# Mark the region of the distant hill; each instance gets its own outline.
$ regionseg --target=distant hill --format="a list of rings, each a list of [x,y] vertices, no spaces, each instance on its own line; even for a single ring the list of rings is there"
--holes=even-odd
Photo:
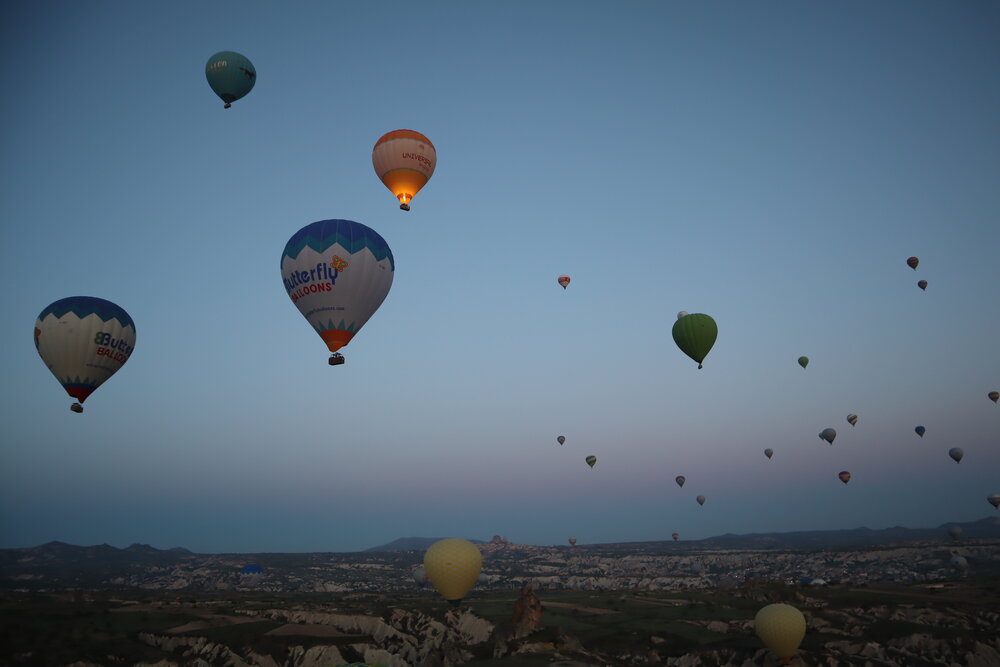
[[[432,538],[422,537],[407,537],[397,539],[387,544],[370,548],[364,550],[364,552],[378,552],[397,551],[426,550],[431,544],[445,538],[436,537]],[[483,543],[483,540],[474,540],[470,539],[469,541],[475,544]]]

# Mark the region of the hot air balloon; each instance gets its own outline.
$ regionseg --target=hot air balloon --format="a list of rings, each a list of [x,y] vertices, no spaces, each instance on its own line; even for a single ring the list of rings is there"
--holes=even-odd
[[[928,283],[926,280],[921,280],[917,282],[918,286],[921,290],[926,290]]]
[[[764,451],[765,456],[769,459],[771,459],[773,455],[773,449],[767,447]]]
[[[233,102],[247,95],[253,89],[256,79],[256,71],[249,59],[238,53],[230,51],[222,51],[211,56],[206,64],[206,77],[211,88],[222,100],[226,109],[230,108]]]
[[[987,394],[987,395],[989,399],[996,403],[1000,400],[1000,392],[996,391],[992,391]]]
[[[950,457],[957,463],[961,461],[964,456],[964,452],[961,448],[955,447],[950,449],[948,453]]]
[[[676,320],[672,328],[672,337],[679,348],[688,356],[698,363],[698,368],[702,369],[702,362],[715,344],[718,333],[717,325],[713,318],[706,314],[696,313],[687,315]]]
[[[683,487],[684,484],[686,480],[687,479],[683,476],[678,476],[674,479],[678,485],[678,486]]]
[[[386,133],[375,144],[372,154],[373,167],[377,175],[383,183],[398,199],[402,210],[410,211],[409,202],[432,176],[436,165],[436,150],[428,138],[422,134],[413,130],[401,129]]]
[[[700,495],[696,497],[696,501],[697,501],[699,505],[703,505],[706,499],[705,496]]]
[[[680,536],[680,534],[676,532],[675,532],[671,534],[673,541],[678,541]]]
[[[561,435],[557,437],[557,440],[560,445],[563,445],[566,439],[565,436]]]
[[[241,584],[246,585],[255,585],[259,583],[264,571],[260,565],[256,563],[247,563],[241,568],[240,577]]]
[[[988,502],[995,508],[1000,508],[1000,494],[994,494],[987,497]]]
[[[818,434],[820,439],[827,441],[828,443],[832,445],[835,439],[837,434],[834,428],[825,428]]]
[[[806,622],[802,613],[793,606],[782,603],[774,603],[766,606],[759,610],[755,617],[755,624],[756,634],[775,655],[784,663],[789,663],[797,650],[805,634],[806,628]]]
[[[839,479],[845,484],[849,482],[851,478],[851,473],[847,471],[841,471],[838,475]]]
[[[948,533],[951,538],[956,542],[960,541],[963,533],[963,529],[958,525],[954,525],[949,528]]]
[[[966,558],[960,555],[953,555],[950,560],[951,567],[960,572],[963,573],[967,572],[969,566],[968,562]]]
[[[924,426],[920,425],[917,425],[914,430],[919,435],[917,436],[923,437],[924,434],[926,430]]]
[[[686,311],[679,311],[677,314],[677,319],[680,319],[690,314]]]
[[[421,565],[414,569],[412,573],[413,581],[421,587],[423,587],[428,583],[428,579],[425,567]]]
[[[348,344],[384,301],[392,284],[394,269],[394,258],[385,240],[376,232],[363,224],[347,220],[322,220],[303,227],[290,238],[282,253],[281,272],[286,291],[295,305],[326,344],[331,354],[329,365],[343,364],[345,358],[337,351]]]
[[[852,426],[856,426],[856,424],[858,420],[858,416],[855,414],[850,414],[847,416],[847,420]]]
[[[34,327],[34,343],[40,357],[69,395],[78,401],[70,407],[75,412],[83,412],[82,405],[89,395],[119,370],[130,357],[136,343],[136,331],[134,323],[126,311],[119,306],[102,298],[75,295],[55,301],[40,312]]]
[[[446,538],[438,541],[431,545],[425,553],[423,563],[428,579],[443,597],[451,603],[456,605],[465,597],[475,584],[480,573],[482,564],[482,555],[479,549],[472,543],[460,538]]]
[[[915,271],[919,263],[919,259],[914,256],[910,256],[906,261],[907,265]]]
[[[804,369],[806,368],[809,362],[809,361],[808,357],[804,356],[800,356],[798,359],[798,364]]]
[[[596,463],[597,459],[596,456],[590,455],[591,456],[587,456],[585,460],[588,465],[592,468],[593,468]]]
[[[558,284],[565,289],[570,284],[571,280],[570,276],[566,275],[560,275],[557,279]]]
[[[568,538],[568,541],[571,546],[575,546],[577,542],[577,538],[575,537],[572,537]]]

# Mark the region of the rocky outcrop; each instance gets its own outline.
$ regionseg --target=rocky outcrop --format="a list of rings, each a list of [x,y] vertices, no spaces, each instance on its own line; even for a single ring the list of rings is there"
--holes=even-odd
[[[517,638],[524,637],[538,630],[542,627],[541,619],[542,609],[541,603],[530,584],[521,588],[519,599],[515,602],[512,620],[513,630],[513,637]]]

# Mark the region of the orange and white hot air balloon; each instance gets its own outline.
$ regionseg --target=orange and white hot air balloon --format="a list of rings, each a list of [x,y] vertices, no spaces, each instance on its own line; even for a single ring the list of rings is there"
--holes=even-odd
[[[428,138],[422,134],[413,130],[401,129],[386,133],[375,144],[372,154],[373,167],[377,175],[386,187],[399,199],[401,210],[410,210],[409,202],[427,182],[433,174],[436,164],[436,150]]]

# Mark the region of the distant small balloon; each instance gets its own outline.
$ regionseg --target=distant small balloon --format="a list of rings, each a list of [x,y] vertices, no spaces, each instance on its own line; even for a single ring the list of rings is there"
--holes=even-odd
[[[557,440],[560,445],[563,445],[566,439],[565,436],[561,435],[557,437]]]
[[[676,532],[672,533],[672,535],[673,541],[678,541],[680,536],[680,534]]]
[[[687,311],[679,311],[677,314],[677,319],[680,319],[685,316],[689,314]]]
[[[852,426],[856,426],[856,424],[858,420],[858,416],[855,414],[850,414],[847,416],[847,420]]]
[[[987,394],[987,395],[989,399],[996,403],[1000,400],[1000,392],[996,391],[992,391]]]
[[[839,479],[845,484],[849,482],[851,478],[851,473],[847,471],[841,471],[838,475]]]
[[[570,537],[569,536],[568,541],[571,546],[575,546],[577,542],[577,538],[575,537]]]
[[[827,441],[828,443],[832,445],[837,435],[835,429],[831,428],[825,428],[818,434],[820,439]]]
[[[964,456],[964,452],[961,448],[955,447],[950,449],[948,453],[951,458],[957,463],[961,461]]]
[[[928,282],[925,280],[921,280],[917,282],[918,286],[921,290],[926,290],[927,285],[928,287]]]
[[[560,275],[557,279],[558,284],[565,289],[570,284],[571,280],[570,276],[566,275]]]
[[[960,572],[965,572],[969,569],[969,565],[967,560],[965,557],[958,555],[953,555],[950,560],[950,565],[956,570]]]
[[[696,500],[700,506],[704,504],[706,499],[705,496],[700,495],[696,497]]]
[[[765,456],[769,459],[771,459],[773,455],[773,449],[769,448],[768,448],[764,450],[764,452]]]
[[[800,356],[798,359],[798,364],[804,369],[806,368],[809,362],[809,358],[805,356]]]
[[[595,466],[597,460],[596,456],[590,455],[591,456],[587,456],[585,460],[588,465],[592,468]]]
[[[949,528],[948,533],[951,538],[956,542],[960,541],[963,533],[963,529],[960,526],[954,525]]]
[[[419,566],[413,571],[412,576],[414,580],[418,585],[422,587],[426,585],[429,580],[428,580],[425,567],[421,565]]]
[[[906,261],[907,265],[915,271],[919,263],[919,259],[914,256],[910,256]]]
[[[678,485],[678,486],[683,487],[684,484],[686,480],[687,479],[683,476],[678,476],[674,479]]]
[[[917,436],[923,437],[923,436],[926,431],[925,427],[921,425],[917,425],[914,430],[919,435]]]
[[[995,508],[1000,508],[1000,494],[993,494],[987,497],[988,502]]]

